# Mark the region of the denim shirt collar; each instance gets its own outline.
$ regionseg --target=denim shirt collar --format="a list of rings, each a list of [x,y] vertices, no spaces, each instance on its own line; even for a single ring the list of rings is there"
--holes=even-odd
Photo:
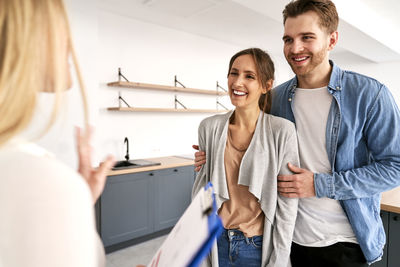
[[[342,74],[342,70],[331,60],[329,60],[330,65],[332,66],[332,70],[328,86],[332,93],[335,91],[341,91],[342,89],[342,78],[341,80]],[[289,96],[292,97],[294,93],[298,83],[297,76],[295,76],[291,81],[288,88],[289,88]]]
[[[341,91],[342,89],[342,70],[331,60],[329,60],[330,65],[332,66],[332,70],[328,86],[329,89],[336,91],[336,90]]]

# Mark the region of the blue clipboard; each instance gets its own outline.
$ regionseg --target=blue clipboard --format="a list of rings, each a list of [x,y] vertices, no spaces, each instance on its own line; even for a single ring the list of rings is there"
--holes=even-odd
[[[199,251],[197,255],[196,254],[192,261],[187,267],[198,267],[203,260],[208,254],[210,252],[214,242],[219,236],[222,232],[223,226],[222,222],[220,218],[217,214],[217,210],[214,192],[212,188],[212,183],[208,181],[208,183],[203,190],[209,190],[211,187],[212,193],[212,210],[206,210],[203,212],[208,213],[209,239],[204,244]]]
[[[221,233],[223,229],[222,221],[217,214],[216,202],[212,184],[209,182],[204,188],[204,190],[199,191],[172,230],[147,266],[150,267],[162,267],[166,266],[183,267],[198,267],[210,251],[216,239]]]

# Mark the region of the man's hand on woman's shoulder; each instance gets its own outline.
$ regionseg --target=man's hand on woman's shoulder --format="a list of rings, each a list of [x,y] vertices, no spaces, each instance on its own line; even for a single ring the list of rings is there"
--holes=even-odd
[[[206,153],[203,151],[197,151],[199,152],[195,152],[195,160],[194,158],[195,164],[195,171],[198,172],[199,172],[201,168],[206,162]],[[197,145],[192,145],[192,146],[195,150],[199,150],[199,146]]]

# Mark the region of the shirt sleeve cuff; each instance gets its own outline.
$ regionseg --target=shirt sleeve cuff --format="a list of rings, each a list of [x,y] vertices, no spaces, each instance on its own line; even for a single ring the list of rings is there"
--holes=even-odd
[[[330,198],[334,198],[334,194],[333,177],[332,175],[325,173],[315,173],[314,176],[314,183],[316,196],[319,198],[326,197]]]

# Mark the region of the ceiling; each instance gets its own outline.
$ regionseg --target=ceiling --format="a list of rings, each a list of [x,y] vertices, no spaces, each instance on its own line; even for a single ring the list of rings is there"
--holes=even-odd
[[[243,47],[260,47],[274,54],[282,54],[282,10],[289,0],[99,0],[99,8],[104,10],[135,19],[183,31]],[[339,31],[339,42],[332,54],[332,58],[373,62],[384,62],[400,60],[400,17],[397,12],[400,8],[400,0],[334,0],[340,16]]]

